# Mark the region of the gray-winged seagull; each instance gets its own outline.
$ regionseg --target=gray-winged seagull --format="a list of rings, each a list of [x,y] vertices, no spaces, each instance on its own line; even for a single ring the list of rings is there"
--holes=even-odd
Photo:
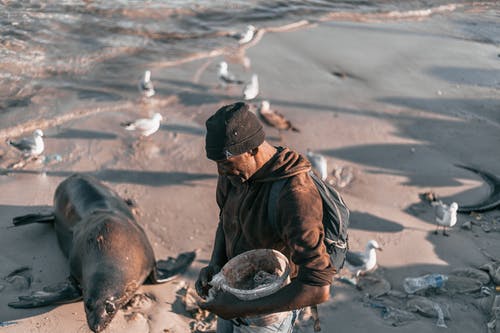
[[[239,33],[232,34],[231,37],[237,39],[239,44],[244,44],[250,42],[253,38],[256,30],[255,26],[251,25],[248,25],[246,31]]]
[[[29,157],[34,157],[40,155],[44,150],[43,131],[37,128],[33,133],[32,137],[24,138],[18,141],[7,140],[7,143],[22,152],[24,156]]]
[[[317,172],[322,180],[325,181],[327,177],[328,173],[327,168],[327,162],[326,158],[322,155],[318,153],[315,153],[309,149],[307,149],[306,154],[306,156],[310,162],[312,166]]]
[[[152,97],[155,93],[154,87],[152,82],[151,81],[151,71],[147,70],[144,73],[142,80],[139,83],[139,87],[138,85],[139,90],[143,96],[148,97]]]
[[[235,75],[229,71],[227,62],[223,61],[218,64],[217,69],[218,67],[218,78],[221,85],[221,86],[225,87],[229,84],[237,84],[239,85],[244,83],[244,81],[237,79]]]
[[[377,265],[376,250],[383,251],[376,240],[370,240],[367,244],[364,253],[358,252],[347,251],[346,256],[345,266],[357,277],[361,274],[363,274],[374,269]]]
[[[157,131],[160,127],[160,123],[163,118],[160,113],[156,113],[150,118],[141,118],[134,121],[126,122],[120,124],[127,130],[134,131],[138,131],[141,135],[145,137],[149,136]]]
[[[449,206],[445,204],[440,200],[438,201],[434,201],[431,203],[434,208],[435,217],[436,225],[436,229],[434,233],[437,234],[438,232],[439,226],[443,226],[443,236],[450,236],[446,231],[446,227],[452,227],[456,224],[457,220],[457,215],[458,205],[456,202],[452,202]]]
[[[257,74],[253,74],[251,78],[251,82],[245,85],[243,91],[243,96],[245,100],[251,100],[255,98],[259,93],[259,85],[258,78]]]

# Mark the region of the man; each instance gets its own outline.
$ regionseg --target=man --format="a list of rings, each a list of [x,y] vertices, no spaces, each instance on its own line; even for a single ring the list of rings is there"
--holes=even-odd
[[[291,268],[291,282],[274,294],[250,301],[243,301],[228,293],[218,292],[214,298],[200,304],[202,308],[219,315],[218,332],[291,332],[298,309],[324,302],[329,298],[329,289],[335,270],[330,263],[329,256],[323,243],[322,206],[321,198],[308,172],[311,168],[310,163],[301,155],[287,148],[275,147],[266,142],[262,125],[246,104],[239,102],[221,108],[207,120],[206,149],[207,158],[216,161],[219,175],[216,196],[220,211],[213,251],[209,265],[201,270],[195,286],[199,295],[206,298],[210,287],[208,283],[229,259],[252,249],[271,248],[280,251],[289,259]],[[274,181],[284,178],[288,179],[278,195],[276,219],[278,228],[273,228],[268,221],[268,208],[269,192]],[[255,325],[249,318],[277,312],[286,312],[290,314],[280,323],[274,323],[265,327]]]

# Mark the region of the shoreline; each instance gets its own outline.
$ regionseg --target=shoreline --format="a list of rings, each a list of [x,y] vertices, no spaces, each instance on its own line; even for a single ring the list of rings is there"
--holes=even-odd
[[[326,22],[370,23],[413,22],[430,19],[434,16],[450,14],[460,9],[476,13],[488,10],[492,4],[488,2],[475,2],[471,4],[455,3],[436,6],[420,10],[387,11],[376,13],[370,13],[336,12],[326,13],[314,19],[305,19],[277,26],[262,27],[258,29],[255,37],[251,42],[237,47],[227,46],[186,55],[181,58],[167,61],[151,62],[149,68],[155,70],[159,70],[171,67],[178,67],[188,63],[204,60],[208,61],[221,56],[229,58],[239,63],[244,60],[246,51],[258,44],[261,38],[268,33],[278,33],[289,32],[299,29],[309,29]],[[63,123],[77,118],[87,116],[95,112],[112,111],[105,108],[101,111],[83,111],[78,109],[88,106],[81,102],[74,110],[67,110],[63,115],[55,115],[52,119],[41,121],[30,121],[26,123],[0,129],[0,140],[22,135],[33,130],[38,127],[42,129],[63,124]],[[102,87],[98,90],[104,95],[108,94],[112,95],[116,94],[121,95],[123,107],[130,108],[135,102],[127,93]],[[85,61],[95,65],[87,65],[87,70],[81,69],[80,75],[88,74],[91,68],[98,65],[97,61]],[[116,54],[102,55],[96,55],[89,57],[102,60],[115,58]],[[132,57],[135,51],[126,49],[125,51]],[[195,73],[198,78],[206,68],[200,68],[200,72]],[[221,32],[217,34],[223,36],[229,33]],[[176,99],[175,94],[168,98]],[[69,60],[70,64],[77,61]],[[196,77],[193,82],[198,82]],[[121,52],[113,51],[118,54]],[[103,107],[97,106],[98,109]]]

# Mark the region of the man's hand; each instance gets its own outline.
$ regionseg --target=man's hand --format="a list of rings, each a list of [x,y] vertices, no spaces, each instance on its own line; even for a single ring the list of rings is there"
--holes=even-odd
[[[244,302],[240,300],[235,296],[230,293],[222,291],[218,291],[213,299],[206,302],[202,302],[198,303],[200,308],[214,313],[220,317],[227,320],[242,316],[242,313],[238,312],[239,307],[238,305]]]
[[[195,287],[197,292],[200,297],[205,298],[208,296],[208,292],[211,287],[208,283],[212,280],[213,276],[219,272],[221,268],[218,266],[213,265],[209,265],[201,269],[199,275],[198,279],[195,284]]]

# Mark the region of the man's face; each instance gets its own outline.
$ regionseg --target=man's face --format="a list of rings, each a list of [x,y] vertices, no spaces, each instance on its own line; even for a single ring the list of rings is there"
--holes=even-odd
[[[240,185],[251,177],[255,171],[255,161],[254,156],[249,152],[247,152],[242,154],[233,156],[223,160],[216,161],[219,175],[225,176],[230,180],[233,185]]]

